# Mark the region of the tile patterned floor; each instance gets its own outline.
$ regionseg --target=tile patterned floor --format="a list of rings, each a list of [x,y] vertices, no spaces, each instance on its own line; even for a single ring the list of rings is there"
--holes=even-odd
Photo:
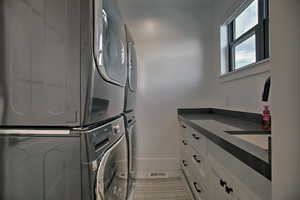
[[[191,197],[187,191],[185,186],[181,179],[177,178],[172,178],[174,179],[165,179],[143,180],[138,180],[134,185],[134,189],[130,199],[133,200],[192,200],[192,198]]]

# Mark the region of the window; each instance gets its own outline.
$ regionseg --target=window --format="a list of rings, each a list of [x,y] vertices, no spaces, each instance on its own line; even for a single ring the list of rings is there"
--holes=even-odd
[[[269,21],[268,4],[268,0],[253,0],[248,2],[247,6],[227,25],[228,35],[228,55],[229,67],[228,72],[233,71],[268,58],[269,58]]]

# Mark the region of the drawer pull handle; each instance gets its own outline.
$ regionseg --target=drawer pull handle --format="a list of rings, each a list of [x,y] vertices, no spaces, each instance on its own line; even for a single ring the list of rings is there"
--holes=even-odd
[[[185,160],[182,160],[182,162],[184,166],[185,167],[189,166],[188,165]]]
[[[198,163],[201,163],[201,160],[197,158],[197,155],[193,155],[194,160]]]
[[[195,138],[193,139],[199,140],[201,138],[195,134],[193,134],[191,135]]]
[[[201,188],[200,190],[197,183],[195,182],[193,182],[193,184],[195,189],[198,193],[202,193],[202,192]]]
[[[219,182],[222,187],[227,186],[227,183],[225,181],[221,180],[219,181],[221,182]]]
[[[233,189],[229,187],[226,186],[225,189],[226,193],[229,194],[233,192]]]
[[[185,146],[188,145],[186,141],[184,140],[182,140],[182,142]]]

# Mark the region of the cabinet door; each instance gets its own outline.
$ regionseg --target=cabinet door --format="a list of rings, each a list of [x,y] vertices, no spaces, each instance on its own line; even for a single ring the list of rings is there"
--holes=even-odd
[[[220,181],[223,181],[221,177],[212,169],[210,171],[211,193],[211,195],[212,199],[219,200],[227,200],[226,197],[226,193],[224,192],[224,188],[220,185]]]
[[[247,189],[243,187],[242,186],[242,185],[235,180],[235,185],[233,193],[234,197],[233,199],[236,200],[261,200],[261,199]]]
[[[254,199],[250,197],[245,195],[246,194],[239,193],[235,193],[234,198],[234,200],[252,200]]]
[[[230,177],[224,176],[223,171],[216,170],[216,168],[212,167],[210,169],[210,184],[211,190],[210,188],[211,197],[212,199],[217,200],[235,200],[234,197],[232,185],[233,180]]]

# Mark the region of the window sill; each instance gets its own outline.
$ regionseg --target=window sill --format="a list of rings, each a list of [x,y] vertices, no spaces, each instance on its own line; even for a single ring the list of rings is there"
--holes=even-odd
[[[220,81],[223,83],[229,82],[253,76],[260,74],[266,73],[271,71],[271,68],[269,64],[270,60],[270,58],[257,62],[231,72],[228,72],[219,76]]]

